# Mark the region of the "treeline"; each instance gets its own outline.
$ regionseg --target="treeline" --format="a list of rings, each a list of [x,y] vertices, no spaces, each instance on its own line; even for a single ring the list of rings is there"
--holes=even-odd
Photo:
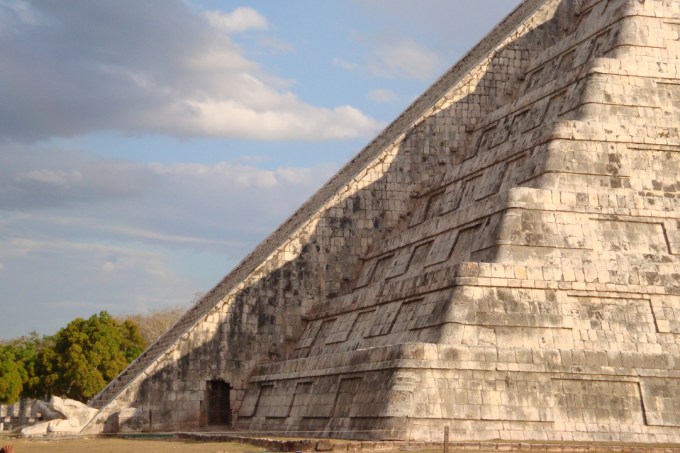
[[[40,336],[35,333],[25,337],[0,343],[0,403],[12,404],[22,398],[46,399],[51,395],[63,396],[84,402],[98,393],[133,360],[143,352],[149,344],[172,325],[183,313],[182,309],[177,308],[157,311],[145,316],[139,315],[115,318],[104,311],[87,319],[77,318],[52,336]]]

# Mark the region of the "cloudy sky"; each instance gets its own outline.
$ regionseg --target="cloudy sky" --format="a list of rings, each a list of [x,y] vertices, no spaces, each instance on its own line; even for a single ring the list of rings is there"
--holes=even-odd
[[[36,332],[50,335],[76,317],[87,317],[104,309],[115,315],[145,312],[163,307],[188,306],[195,293],[209,290],[256,245],[512,9],[520,0],[343,0],[267,0],[245,3],[223,0],[0,0],[0,340]]]

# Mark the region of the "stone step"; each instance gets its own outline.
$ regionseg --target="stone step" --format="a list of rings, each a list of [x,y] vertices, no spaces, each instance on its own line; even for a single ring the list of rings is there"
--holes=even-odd
[[[136,359],[128,367],[122,374],[109,383],[109,385],[91,400],[89,404],[94,407],[100,408],[106,405],[110,401],[158,358],[192,326],[214,305],[212,304],[200,304],[193,307],[167,332],[163,335]]]

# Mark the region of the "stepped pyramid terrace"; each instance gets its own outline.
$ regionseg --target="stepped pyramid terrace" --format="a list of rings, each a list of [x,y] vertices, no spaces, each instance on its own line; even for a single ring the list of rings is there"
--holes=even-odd
[[[680,440],[680,0],[525,0],[222,280],[175,325],[89,403],[99,411],[82,433],[111,432],[135,426],[150,431],[194,430],[206,427],[354,439],[441,441],[447,425],[452,440],[558,440],[662,443]]]

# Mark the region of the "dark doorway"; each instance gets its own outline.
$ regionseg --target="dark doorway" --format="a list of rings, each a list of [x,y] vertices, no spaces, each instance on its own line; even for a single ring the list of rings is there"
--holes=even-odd
[[[207,381],[207,421],[208,425],[231,425],[230,390],[230,384],[222,380]]]

